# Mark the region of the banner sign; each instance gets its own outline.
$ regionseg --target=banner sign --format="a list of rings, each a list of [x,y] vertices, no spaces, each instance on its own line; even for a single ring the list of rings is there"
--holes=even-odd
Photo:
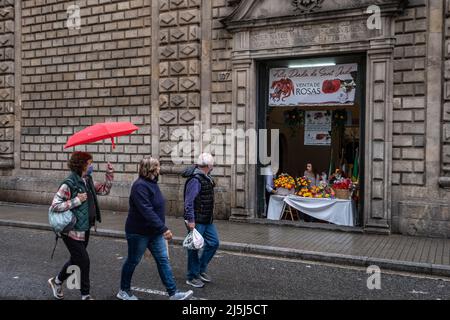
[[[332,106],[353,105],[355,98],[357,70],[357,64],[339,64],[341,65],[314,67],[294,68],[275,68],[270,70],[269,106],[287,106],[310,105],[323,105]]]

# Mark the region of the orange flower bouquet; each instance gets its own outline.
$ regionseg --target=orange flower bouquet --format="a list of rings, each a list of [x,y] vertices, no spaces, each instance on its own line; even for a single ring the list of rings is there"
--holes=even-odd
[[[300,178],[296,178],[296,185],[298,189],[304,188],[304,187],[308,188],[310,186],[311,182],[311,180],[306,177],[298,177]]]
[[[278,178],[274,179],[274,185],[278,192],[278,194],[282,195],[291,194],[295,192],[295,188],[296,184],[295,185],[295,180],[292,176],[282,173],[284,174],[279,175]]]
[[[312,196],[315,198],[323,198],[323,194],[324,190],[320,187],[316,186],[312,186],[311,189]]]
[[[310,191],[308,187],[303,187],[295,194],[302,197],[312,197],[312,193]]]
[[[304,186],[300,188],[296,195],[303,197],[314,198],[334,198],[334,193],[332,188],[330,188],[325,184],[321,184],[318,186]]]

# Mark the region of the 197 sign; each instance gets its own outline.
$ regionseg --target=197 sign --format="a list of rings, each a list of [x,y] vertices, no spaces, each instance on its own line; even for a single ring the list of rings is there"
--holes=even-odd
[[[218,75],[218,80],[221,81],[225,81],[230,80],[231,76],[231,72],[219,72]]]

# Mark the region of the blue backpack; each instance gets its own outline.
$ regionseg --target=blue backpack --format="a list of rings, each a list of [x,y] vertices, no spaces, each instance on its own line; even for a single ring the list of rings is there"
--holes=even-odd
[[[66,233],[72,230],[76,224],[77,220],[75,216],[71,210],[69,210],[62,212],[54,212],[50,206],[48,213],[49,223],[56,236],[55,245],[52,252],[51,259],[53,259],[54,253],[56,249],[58,239],[61,237],[61,233]],[[69,187],[71,187],[69,181],[65,181],[69,184]],[[73,199],[77,195],[71,195]]]
[[[49,209],[48,216],[50,225],[56,234],[70,232],[68,231],[72,230],[75,225],[77,220],[73,213],[70,210],[62,212],[54,212],[50,207]]]

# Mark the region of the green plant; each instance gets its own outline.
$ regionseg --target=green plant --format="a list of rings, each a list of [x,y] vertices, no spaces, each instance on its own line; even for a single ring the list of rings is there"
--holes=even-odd
[[[285,123],[290,127],[292,131],[292,135],[295,135],[297,129],[304,124],[305,112],[302,110],[296,108],[291,110],[287,111],[284,112]]]
[[[338,129],[342,129],[344,128],[347,121],[347,111],[344,109],[340,109],[342,110],[335,110],[333,113],[333,126]]]

